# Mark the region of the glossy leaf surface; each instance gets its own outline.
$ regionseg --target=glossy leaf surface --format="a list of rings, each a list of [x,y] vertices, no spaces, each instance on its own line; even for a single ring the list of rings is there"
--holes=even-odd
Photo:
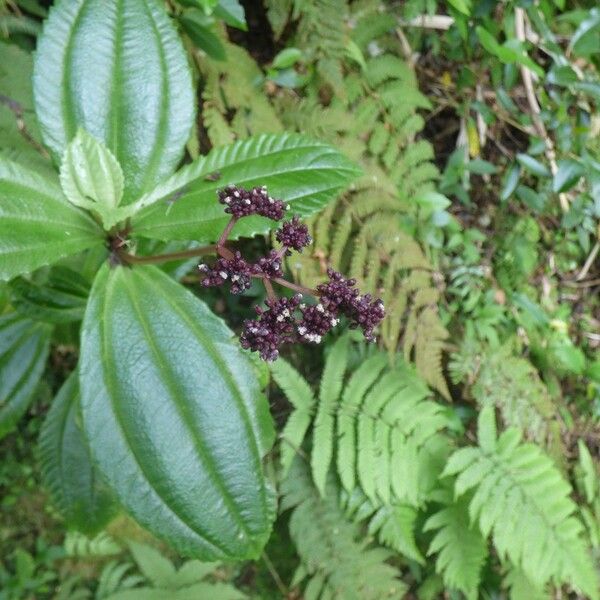
[[[88,248],[102,245],[101,231],[91,217],[69,203],[64,197],[56,177],[44,176],[32,172],[26,168],[9,161],[0,160],[0,280],[8,280],[20,274],[26,273]]]
[[[262,470],[261,459],[274,440],[273,425],[250,362],[232,341],[232,333],[202,302],[155,267],[128,268],[104,266],[96,278],[84,320],[80,364],[83,421],[94,459],[119,500],[144,527],[171,543],[179,553],[207,559],[257,557],[268,537],[273,516],[272,498]]]
[[[217,198],[216,191],[229,184],[247,187],[266,185],[271,195],[286,200],[290,205],[290,214],[308,216],[318,211],[361,173],[350,161],[331,146],[298,135],[285,133],[260,135],[217,149],[186,167],[139,201],[140,206],[146,206],[132,221],[133,233],[142,236],[161,239],[192,239],[202,241],[215,241],[229,220]],[[233,230],[232,238],[266,232],[273,226],[273,222],[260,217],[242,219]]]
[[[48,354],[51,329],[48,325],[34,322],[15,313],[11,313],[0,317],[0,439],[11,431],[19,419],[25,412],[34,396],[38,382],[43,372]]]
[[[64,383],[54,400],[41,430],[39,445],[43,480],[50,492],[54,503],[69,525],[87,534],[94,535],[105,525],[114,513],[114,504],[111,497],[99,479],[92,462],[85,438],[78,422],[79,396],[78,374],[74,371]]]
[[[72,269],[57,265],[51,269],[45,281],[41,282],[34,281],[24,278],[17,278],[10,282],[10,296],[12,304],[19,313],[32,319],[53,323],[65,323],[82,320],[90,288],[89,282],[78,272]]]
[[[104,142],[117,158],[125,175],[125,201],[133,199],[140,193],[151,189],[163,178],[171,173],[181,158],[194,119],[194,102],[190,72],[181,42],[164,9],[164,3],[154,0],[59,0],[51,12],[38,43],[34,73],[34,92],[36,109],[44,140],[58,158],[80,127]]]

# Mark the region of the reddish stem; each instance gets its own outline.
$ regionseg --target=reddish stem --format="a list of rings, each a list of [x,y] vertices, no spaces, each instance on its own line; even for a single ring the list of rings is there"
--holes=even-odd
[[[273,281],[284,287],[288,288],[303,294],[311,295],[317,297],[321,296],[317,290],[305,287],[288,281],[282,278],[277,277],[272,279]]]

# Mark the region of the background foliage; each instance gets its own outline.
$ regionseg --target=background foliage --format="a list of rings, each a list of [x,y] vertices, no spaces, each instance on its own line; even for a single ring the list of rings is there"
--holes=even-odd
[[[44,460],[49,444],[60,449],[62,427],[80,428],[71,373],[77,359],[77,331],[98,259],[92,251],[84,265],[70,262],[0,285],[0,390],[11,403],[0,403],[0,484],[0,598],[344,598],[512,598],[598,597],[600,557],[600,241],[600,77],[600,13],[594,2],[488,0],[378,2],[370,0],[267,0],[263,2],[184,0],[164,3],[184,39],[188,62],[193,66],[198,112],[184,162],[237,140],[239,164],[273,150],[290,162],[299,143],[292,134],[279,149],[268,135],[260,147],[242,143],[249,135],[298,132],[334,145],[362,168],[363,176],[331,203],[310,205],[312,193],[298,199],[298,211],[324,208],[309,221],[315,250],[289,260],[286,268],[302,284],[314,286],[329,264],[357,279],[361,288],[384,299],[388,312],[377,347],[367,347],[352,335],[337,337],[316,351],[296,348],[261,374],[278,427],[278,441],[267,464],[279,498],[276,526],[261,560],[221,564],[186,561],[109,505],[113,519],[100,534],[87,536],[92,508],[73,505],[69,489],[55,489],[52,471],[68,468],[73,454],[86,456],[87,447],[63,448],[61,465]],[[49,3],[35,0],[0,0],[0,154],[43,172],[51,169],[50,156],[42,146],[32,100],[32,55]],[[185,221],[198,200],[209,203],[220,183],[205,178],[221,168],[219,149],[182,179],[165,183],[176,189],[189,180],[206,181],[201,195],[181,198],[171,209]],[[239,324],[263,292],[253,288],[246,297],[232,299],[218,292],[202,295],[216,312]],[[136,217],[149,238],[161,240],[152,206]],[[168,265],[164,270],[196,290],[192,264]],[[92,471],[78,471],[91,505],[106,491],[89,485]],[[173,114],[172,135],[183,137],[192,115]],[[143,163],[134,185],[143,190],[149,164]],[[45,126],[68,130],[69,114]],[[251,249],[265,245],[261,237],[240,241]],[[315,164],[328,168],[317,144]],[[168,249],[178,243],[146,241]]]

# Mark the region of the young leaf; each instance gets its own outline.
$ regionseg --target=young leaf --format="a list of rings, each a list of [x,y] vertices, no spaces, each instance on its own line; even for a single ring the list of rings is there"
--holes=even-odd
[[[230,331],[202,302],[155,267],[110,269],[106,264],[97,275],[83,322],[80,373],[84,427],[97,465],[125,508],[145,527],[168,542],[181,554],[207,559],[257,557],[268,538],[274,511],[272,494],[263,474],[261,459],[273,443],[273,425],[250,362],[232,342]]]
[[[48,325],[31,321],[16,314],[12,313],[0,317],[0,439],[12,430],[17,421],[27,409],[35,393],[38,382],[43,372],[48,354],[51,329]]]
[[[216,191],[231,183],[244,187],[267,185],[270,195],[286,200],[290,205],[290,214],[308,216],[318,211],[361,173],[352,163],[331,146],[294,134],[285,133],[260,135],[216,149],[187,166],[136,203],[141,212],[133,217],[132,225],[135,235],[165,240],[176,239],[206,241],[216,241],[229,219],[217,200]],[[230,239],[267,232],[273,223],[261,217],[250,217],[242,220],[237,224]],[[218,174],[217,181],[208,175]]]
[[[109,493],[99,480],[91,459],[86,441],[78,423],[79,393],[78,375],[75,371],[67,379],[55,398],[41,430],[39,444],[40,457],[43,481],[51,494],[53,501],[69,525],[89,535],[94,535],[99,532],[113,515],[115,506]]]
[[[64,153],[60,170],[60,180],[63,191],[70,202],[76,206],[97,212],[102,218],[105,229],[109,229],[121,218],[117,207],[122,199],[124,183],[123,173],[117,160],[104,144],[80,128],[75,137],[70,143]]]
[[[0,159],[0,280],[8,280],[20,274],[26,273],[88,248],[102,245],[101,231],[89,216],[65,200],[57,180],[53,178],[34,173],[24,167],[8,161]]]
[[[162,179],[171,174],[180,159],[194,119],[194,100],[190,72],[182,45],[161,3],[156,0],[59,0],[51,11],[38,44],[34,69],[34,93],[36,110],[44,141],[56,156],[60,157],[80,126],[105,144],[119,161],[125,176],[125,203],[150,190]]]

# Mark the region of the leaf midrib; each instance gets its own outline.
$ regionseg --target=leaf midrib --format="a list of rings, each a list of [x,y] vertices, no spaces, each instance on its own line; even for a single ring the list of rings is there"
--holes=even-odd
[[[145,482],[163,504],[177,519],[185,528],[201,538],[203,542],[213,547],[219,555],[223,553],[223,549],[199,528],[190,526],[179,513],[168,501],[148,477],[146,471],[135,450],[127,434],[127,430],[124,426],[120,412],[116,406],[115,400],[112,395],[108,393],[109,402],[117,425],[121,431],[123,441],[130,451],[134,462],[144,478]],[[107,273],[103,300],[101,308],[103,326],[99,326],[101,333],[101,346],[100,350],[103,357],[102,363],[107,367],[104,371],[104,378],[108,389],[115,388],[115,379],[112,374],[116,373],[116,367],[111,359],[109,350],[110,326],[110,317],[108,313],[109,300],[114,291],[116,278]]]

